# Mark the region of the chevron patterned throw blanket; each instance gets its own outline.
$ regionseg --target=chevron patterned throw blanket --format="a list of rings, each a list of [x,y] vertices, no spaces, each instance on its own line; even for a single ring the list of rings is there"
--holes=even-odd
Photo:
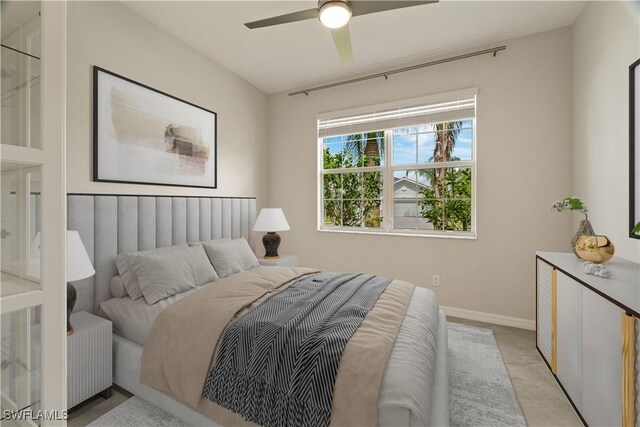
[[[352,274],[320,273],[305,277],[267,300],[230,324],[224,332],[215,363],[207,376],[203,397],[241,415],[247,420],[265,426],[328,426],[330,421],[334,386],[339,363],[346,344],[389,284],[391,280],[368,275]]]

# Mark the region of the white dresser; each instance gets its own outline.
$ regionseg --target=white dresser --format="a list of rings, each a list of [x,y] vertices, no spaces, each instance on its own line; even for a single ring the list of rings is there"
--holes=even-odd
[[[635,383],[637,378],[636,366],[640,352],[638,319],[640,315],[640,265],[617,257],[606,264],[611,273],[611,278],[605,279],[583,273],[583,262],[570,253],[536,252],[536,318],[537,348],[555,377],[584,423],[593,426],[618,426],[631,427],[637,425],[636,407],[638,403]]]
[[[103,393],[103,397],[110,397],[112,384],[112,323],[105,319],[86,312],[72,313],[70,320],[75,332],[67,338],[67,407],[70,408],[99,393]]]

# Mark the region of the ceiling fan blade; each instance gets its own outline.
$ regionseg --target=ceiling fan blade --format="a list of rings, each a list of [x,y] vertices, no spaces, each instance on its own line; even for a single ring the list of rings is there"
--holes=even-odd
[[[353,62],[353,54],[349,29],[348,24],[340,28],[331,30],[331,33],[339,55],[342,62],[346,64],[349,64]]]
[[[354,0],[351,2],[352,16],[357,16],[374,13],[403,8],[429,4],[438,2],[438,0],[412,1],[394,0],[388,1],[376,0],[372,1],[362,0]]]
[[[260,28],[265,27],[289,23],[299,21],[311,19],[317,19],[318,16],[317,9],[314,8],[278,16],[256,21],[243,24],[250,29]]]

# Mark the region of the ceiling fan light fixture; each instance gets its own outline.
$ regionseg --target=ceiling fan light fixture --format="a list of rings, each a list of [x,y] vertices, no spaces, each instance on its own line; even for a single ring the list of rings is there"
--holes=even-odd
[[[351,9],[348,3],[340,0],[330,0],[321,5],[318,11],[318,15],[321,22],[325,27],[332,29],[340,28],[346,25],[350,20],[352,13]]]

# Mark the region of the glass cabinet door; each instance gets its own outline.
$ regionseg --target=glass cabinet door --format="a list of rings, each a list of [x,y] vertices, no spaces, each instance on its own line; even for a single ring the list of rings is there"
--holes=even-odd
[[[62,160],[64,151],[66,35],[66,2],[2,0],[0,11],[1,26],[0,61],[1,126],[0,137],[0,268],[0,425],[5,426],[64,425],[62,412],[66,409],[66,387],[65,258],[64,221],[65,205],[64,166]],[[51,418],[41,422],[37,414],[40,409],[50,413]],[[50,260],[47,264],[42,264],[42,253]]]
[[[23,2],[9,1],[3,1],[2,12],[1,75],[0,81],[2,110],[1,111],[2,123],[1,140],[2,144],[36,148],[41,148],[41,101],[40,79],[41,65],[41,47],[40,2],[28,1]]]
[[[0,177],[0,218],[1,226],[0,230],[2,283],[0,287],[0,295],[4,296],[38,289],[41,275],[41,253],[40,249],[42,236],[41,229],[42,208],[41,179],[41,166],[27,167],[1,162],[2,170]]]
[[[40,360],[41,356],[40,333],[40,307],[30,308],[2,314],[0,320],[0,354],[1,358],[0,367],[0,404],[2,425],[39,425],[38,420],[13,420],[11,415],[13,411],[31,410],[35,413],[40,407]]]
[[[41,68],[42,45],[41,16],[42,5],[40,1],[3,1],[0,15],[2,31],[0,71],[1,121],[0,143],[4,146],[16,146],[38,153],[42,149],[41,130],[42,123]],[[0,291],[2,296],[33,290],[40,287],[35,285],[40,279],[40,255],[36,250],[40,221],[40,165],[31,165],[23,159],[17,162],[2,157],[0,181],[0,228],[2,285]]]

